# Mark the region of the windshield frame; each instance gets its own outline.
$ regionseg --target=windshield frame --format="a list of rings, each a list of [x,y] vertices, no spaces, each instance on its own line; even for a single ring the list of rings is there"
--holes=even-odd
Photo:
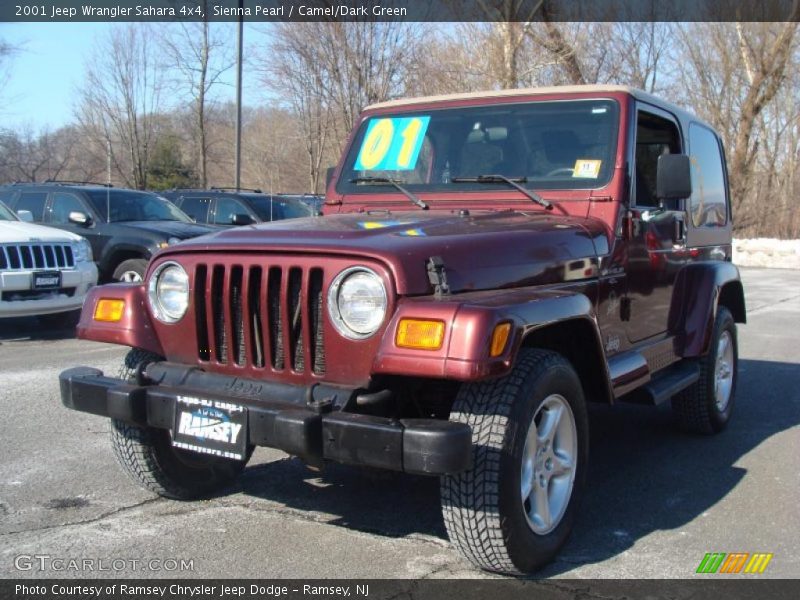
[[[338,171],[333,191],[343,200],[349,196],[395,196],[400,194],[388,185],[380,190],[373,186],[351,183],[350,179],[365,173],[383,176],[396,171],[359,171],[353,169],[370,120],[384,118],[399,118],[433,114],[444,111],[504,108],[539,104],[572,103],[588,103],[605,102],[612,106],[612,120],[609,127],[611,138],[608,143],[603,176],[596,179],[573,178],[576,183],[583,181],[583,185],[540,186],[541,181],[530,178],[522,184],[526,189],[540,191],[548,195],[560,193],[570,195],[604,189],[614,181],[615,166],[618,161],[621,142],[625,141],[621,128],[626,113],[624,101],[616,94],[598,96],[594,94],[575,97],[554,97],[548,94],[537,97],[504,98],[500,101],[483,99],[477,103],[463,104],[448,103],[438,106],[419,102],[388,109],[383,109],[363,114],[354,132]],[[421,184],[402,182],[413,193],[429,201],[432,194],[450,198],[467,194],[477,196],[500,192],[508,195],[509,187],[500,180],[496,183],[464,184],[453,185],[452,179],[450,183],[429,183]],[[524,173],[504,174],[512,178],[525,175]],[[482,173],[479,175],[490,175],[494,173]]]

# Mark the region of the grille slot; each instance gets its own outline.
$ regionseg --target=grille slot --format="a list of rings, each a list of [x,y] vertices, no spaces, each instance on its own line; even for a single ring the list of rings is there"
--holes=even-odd
[[[67,244],[8,244],[0,246],[0,270],[44,269],[71,268],[75,266],[75,262],[71,246]]]
[[[291,268],[289,274],[289,282],[288,289],[289,297],[290,337],[290,341],[289,345],[291,358],[291,363],[295,371],[302,373],[305,368],[305,364],[303,336],[303,313],[302,290],[301,283],[302,273],[299,268]]]
[[[312,368],[315,373],[320,375],[324,374],[326,369],[325,360],[323,330],[323,273],[321,269],[312,269],[309,277],[308,296],[309,307],[308,311],[311,324],[311,338],[312,342],[309,346],[311,357]]]
[[[270,348],[271,363],[273,368],[280,370],[284,369],[283,315],[281,297],[281,288],[282,274],[281,269],[277,267],[272,267],[269,272],[269,277],[267,293]]]
[[[210,360],[210,349],[208,331],[206,326],[208,317],[206,301],[207,279],[207,267],[204,265],[199,265],[196,270],[195,278],[194,297],[198,352],[198,356],[201,360],[206,361]]]
[[[194,274],[194,296],[197,355],[200,361],[254,368],[270,368],[278,372],[288,368],[299,374],[310,371],[318,375],[325,374],[325,352],[323,332],[324,271],[320,268],[243,265],[230,266],[198,264]]]
[[[227,362],[227,344],[223,302],[223,291],[225,271],[223,266],[215,266],[212,272],[211,293],[211,300],[214,338],[214,348],[216,360],[223,364]]]

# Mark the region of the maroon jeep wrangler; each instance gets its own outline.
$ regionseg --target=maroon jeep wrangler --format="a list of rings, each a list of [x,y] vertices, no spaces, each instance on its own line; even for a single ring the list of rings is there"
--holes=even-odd
[[[324,216],[228,230],[168,247],[152,259],[143,284],[95,287],[85,304],[78,337],[132,347],[118,379],[84,366],[60,374],[62,402],[70,408],[111,418],[111,441],[119,461],[139,484],[165,497],[187,499],[215,493],[239,475],[256,445],[278,448],[317,466],[332,461],[441,477],[441,501],[447,531],[454,546],[478,567],[508,574],[528,574],[551,560],[568,537],[584,491],[589,453],[587,402],[671,402],[679,426],[699,433],[719,433],[731,417],[737,373],[737,322],[745,322],[745,302],[738,272],[731,262],[731,213],[724,153],[718,134],[695,116],[636,89],[593,86],[504,91],[396,101],[367,107],[351,136],[339,165],[330,172]]]

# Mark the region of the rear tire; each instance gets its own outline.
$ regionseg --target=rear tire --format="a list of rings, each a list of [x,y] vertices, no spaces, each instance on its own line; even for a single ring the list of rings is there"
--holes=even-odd
[[[486,570],[513,575],[529,574],[549,563],[565,543],[571,531],[585,483],[588,460],[588,419],[581,382],[569,362],[557,353],[538,349],[522,349],[510,374],[499,379],[462,386],[452,409],[451,420],[466,423],[472,427],[473,452],[470,470],[441,478],[441,501],[446,528],[453,546],[473,564]],[[536,508],[541,500],[547,501],[547,511]]]
[[[118,461],[133,481],[150,491],[164,497],[180,500],[188,500],[208,496],[230,485],[244,469],[252,451],[251,447],[244,460],[239,461],[203,455],[174,448],[171,444],[171,433],[167,430],[143,427],[112,419],[110,429],[112,445]],[[120,371],[120,378],[130,381],[134,379],[137,367],[142,363],[163,360],[160,356],[134,348],[128,354]]]
[[[675,396],[672,400],[672,408],[678,425],[682,430],[693,433],[712,434],[722,431],[727,425],[732,415],[738,370],[738,354],[736,326],[732,314],[725,306],[718,306],[709,352],[698,360],[700,375],[698,381]]]
[[[119,264],[113,273],[112,277],[115,282],[130,283],[138,283],[143,281],[147,265],[146,259],[128,259]]]

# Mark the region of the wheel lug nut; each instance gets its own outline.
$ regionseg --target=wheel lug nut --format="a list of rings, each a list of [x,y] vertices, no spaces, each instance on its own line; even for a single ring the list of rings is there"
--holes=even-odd
[[[545,466],[548,471],[552,470],[553,466],[553,464],[552,459],[547,459]]]

